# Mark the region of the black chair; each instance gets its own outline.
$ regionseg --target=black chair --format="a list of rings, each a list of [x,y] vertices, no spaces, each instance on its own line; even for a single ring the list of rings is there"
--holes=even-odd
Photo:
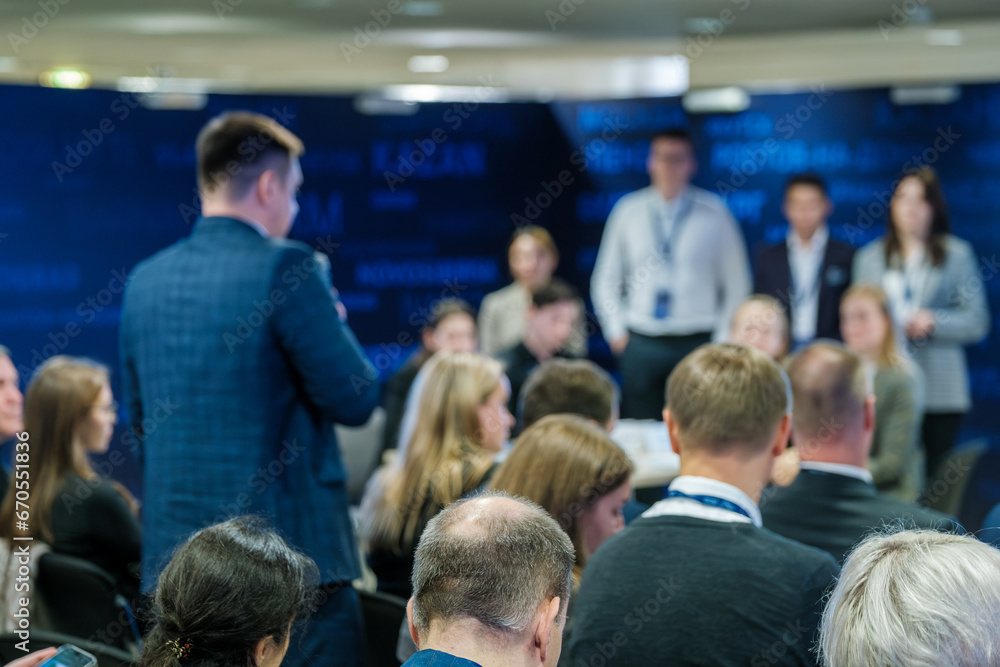
[[[93,642],[133,652],[138,643],[134,618],[128,603],[116,590],[113,578],[106,572],[89,561],[60,553],[48,552],[39,559],[37,577],[35,583],[36,594],[44,608],[47,630],[61,634],[85,638]]]
[[[94,655],[98,661],[98,667],[117,667],[130,666],[134,664],[133,656],[123,650],[111,647],[104,644],[63,634],[37,630],[32,627],[30,634],[30,650],[35,651],[54,646],[58,647],[64,644],[72,644]],[[23,641],[16,633],[0,635],[0,662],[6,664],[16,659],[23,657],[27,654],[15,646]]]
[[[383,593],[358,591],[360,598],[365,631],[365,645],[366,667],[400,667],[401,663],[396,657],[396,646],[401,624],[406,617],[406,601],[399,597]]]

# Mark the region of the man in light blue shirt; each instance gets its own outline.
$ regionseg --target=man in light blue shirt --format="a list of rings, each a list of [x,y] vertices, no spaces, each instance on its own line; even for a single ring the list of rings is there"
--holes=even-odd
[[[691,137],[686,130],[674,129],[658,133],[652,138],[647,166],[652,185],[624,196],[615,206],[608,218],[592,276],[591,289],[594,308],[613,353],[619,356],[619,366],[624,379],[622,417],[644,419],[660,419],[667,376],[679,360],[701,344],[726,338],[733,313],[750,292],[751,281],[744,238],[734,217],[719,196],[689,184],[697,168]]]

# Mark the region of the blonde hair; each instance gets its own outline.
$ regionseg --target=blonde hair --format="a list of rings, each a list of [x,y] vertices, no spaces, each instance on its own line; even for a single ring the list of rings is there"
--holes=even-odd
[[[606,432],[579,416],[563,414],[545,416],[530,426],[521,434],[512,450],[491,481],[490,488],[529,499],[547,510],[569,536],[575,548],[574,585],[578,584],[587,557],[583,540],[582,521],[585,511],[606,495],[627,482],[633,471],[633,465],[621,448],[609,438]]]
[[[895,324],[891,312],[888,298],[885,292],[880,286],[869,283],[856,283],[845,292],[841,299],[841,308],[850,300],[856,298],[870,299],[878,308],[886,324],[886,333],[881,346],[878,363],[879,367],[903,367],[903,362],[896,340]]]
[[[68,474],[74,473],[85,479],[93,478],[96,474],[85,457],[76,456],[74,450],[74,436],[81,423],[94,407],[103,386],[108,383],[108,371],[106,367],[87,360],[55,355],[39,368],[28,386],[24,406],[24,428],[30,435],[30,454],[28,465],[31,484],[32,515],[28,531],[17,530],[17,536],[39,537],[47,542],[52,542],[51,518],[52,508],[61,485]],[[14,536],[15,514],[15,485],[11,483],[0,509],[0,537],[9,538]]]
[[[784,348],[778,360],[784,357],[788,352],[791,346],[790,322],[784,305],[777,299],[772,296],[764,294],[753,294],[744,301],[737,309],[732,318],[730,329],[731,334],[738,333],[737,325],[744,316],[750,306],[759,304],[771,311],[771,316],[765,316],[764,322],[768,324],[776,323],[780,326],[782,338],[784,343]]]
[[[688,446],[712,448],[716,453],[727,452],[733,444],[753,448],[754,453],[765,446],[790,407],[789,390],[783,371],[773,359],[753,348],[726,343],[703,345],[683,359],[671,373],[667,388],[667,405]]]
[[[553,256],[558,259],[559,255],[558,249],[552,236],[545,228],[535,225],[527,225],[516,230],[512,236],[508,248],[508,256],[517,240],[524,236],[530,237],[544,250]]]
[[[492,455],[482,447],[485,425],[479,422],[478,409],[500,385],[503,374],[500,362],[475,353],[440,351],[427,362],[426,377],[419,399],[417,421],[401,461],[394,466],[382,470],[365,496],[362,505],[362,536],[369,550],[407,551],[416,541],[423,521],[477,487],[493,464]],[[429,502],[432,514],[426,513]]]

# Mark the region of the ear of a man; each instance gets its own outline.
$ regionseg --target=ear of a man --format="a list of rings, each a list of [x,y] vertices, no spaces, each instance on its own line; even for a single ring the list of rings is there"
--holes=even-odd
[[[420,642],[417,630],[413,620],[413,612],[414,600],[411,596],[407,603],[406,610],[407,621],[410,634],[412,639],[419,650]]]
[[[554,597],[547,602],[542,604],[536,616],[534,625],[535,629],[534,640],[539,659],[542,664],[555,664],[558,659],[558,652],[561,646],[561,636],[564,626],[557,623],[560,612],[561,601],[559,597]],[[554,633],[558,634],[553,641]]]

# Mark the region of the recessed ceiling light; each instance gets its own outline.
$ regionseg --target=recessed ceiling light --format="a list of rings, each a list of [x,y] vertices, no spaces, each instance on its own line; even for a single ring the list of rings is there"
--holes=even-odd
[[[440,16],[443,12],[443,4],[435,0],[409,0],[402,5],[401,13],[408,16],[433,17]]]
[[[83,70],[72,68],[58,68],[42,72],[39,76],[39,81],[42,86],[59,88],[74,89],[80,89],[87,88],[90,83],[90,76]]]
[[[408,68],[411,72],[418,73],[438,73],[446,71],[449,65],[449,59],[442,55],[423,55],[411,57],[408,62]]]

